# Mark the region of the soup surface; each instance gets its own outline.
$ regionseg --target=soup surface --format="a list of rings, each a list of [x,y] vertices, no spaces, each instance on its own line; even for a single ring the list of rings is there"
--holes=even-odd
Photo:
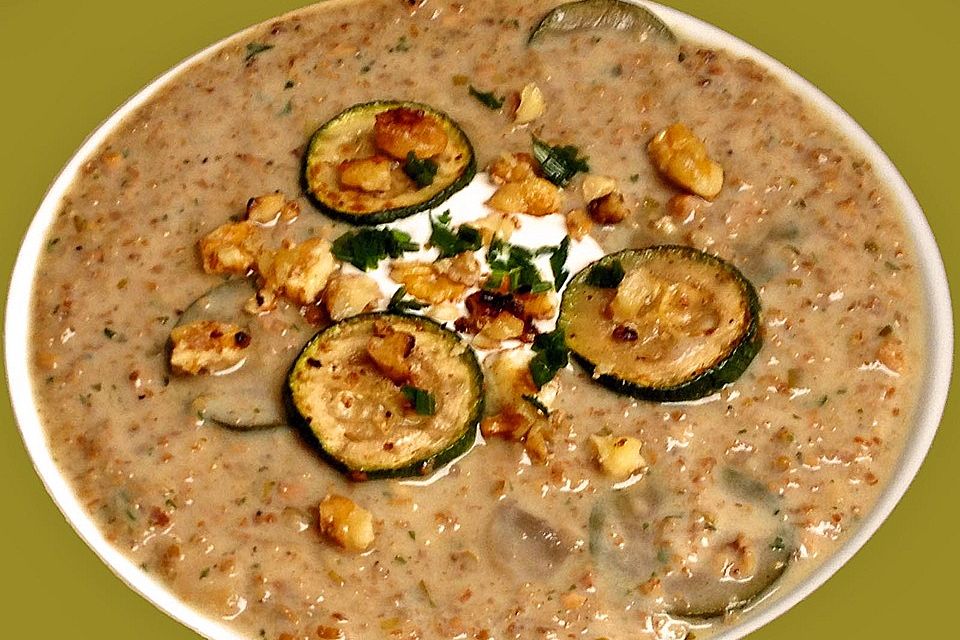
[[[809,573],[848,536],[881,493],[911,427],[923,356],[922,293],[913,249],[896,204],[867,161],[813,108],[755,62],[651,29],[582,29],[527,37],[556,1],[357,0],[321,3],[251,29],[194,63],[122,122],[84,166],[62,203],[37,270],[32,308],[34,385],[53,456],[110,542],[185,601],[251,638],[685,638],[713,633]],[[357,227],[322,214],[300,180],[304,155],[314,130],[353,105],[381,100],[420,102],[460,127],[472,146],[478,173],[469,186],[433,208],[378,228],[405,232],[418,247],[379,262],[366,279],[337,239]],[[391,308],[430,316],[452,332],[427,339],[431,386],[420,386],[383,363],[370,340],[410,334],[375,325],[357,341],[373,360],[354,387],[303,392],[315,420],[280,404],[288,371],[309,338],[338,318],[385,308],[402,282]],[[707,286],[710,261],[635,268],[633,257],[583,279],[596,321],[568,320],[582,334],[618,321],[617,301],[661,309],[616,325],[591,376],[576,358],[538,373],[527,366],[535,354],[567,352],[551,342],[564,281],[607,253],[680,244],[718,257],[732,269]],[[644,368],[642,390],[612,389],[603,376],[627,376],[618,343],[658,363],[671,348],[699,369],[714,366],[697,351],[716,336],[737,345],[721,323],[756,327],[759,352],[739,359],[736,374],[689,395],[648,391],[660,368]],[[465,424],[473,444],[473,383],[487,399],[478,442],[418,467],[414,476],[344,465],[323,441],[330,429],[364,455],[372,438],[380,462],[417,448],[385,432],[419,437],[424,420],[437,428],[431,444],[463,445],[447,432]],[[178,360],[178,332],[210,321],[242,356]],[[533,249],[534,280],[519,288],[499,279],[495,244]],[[231,224],[259,238],[239,274],[210,260]],[[529,157],[534,136],[559,152],[574,176],[566,183]],[[433,227],[478,229],[441,262]],[[671,166],[652,144],[667,129],[696,162]],[[306,254],[297,247],[316,248],[311,269],[327,291],[276,266]],[[385,161],[408,193],[421,173],[401,154]],[[386,189],[353,187],[344,165],[331,165],[328,183],[380,197]],[[739,299],[741,277],[756,291],[760,313]],[[329,384],[304,358],[307,384]],[[343,143],[348,162],[372,151]],[[468,163],[440,156],[440,171]],[[388,419],[355,408],[371,401]],[[332,303],[336,278],[348,295]],[[694,288],[675,299],[673,281]]]

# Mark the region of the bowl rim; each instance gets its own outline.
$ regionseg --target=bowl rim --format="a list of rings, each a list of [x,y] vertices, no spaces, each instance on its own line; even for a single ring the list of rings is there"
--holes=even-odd
[[[848,538],[809,575],[744,615],[739,622],[713,636],[714,640],[738,640],[780,616],[822,585],[862,547],[892,512],[919,470],[938,429],[949,390],[953,356],[953,320],[949,288],[941,254],[919,203],[891,160],[859,124],[821,90],[782,63],[739,38],[697,18],[654,2],[627,0],[650,8],[679,34],[697,42],[755,60],[797,94],[817,107],[857,150],[869,158],[877,174],[899,202],[917,255],[926,299],[926,366],[920,386],[924,401],[917,408],[912,432],[903,448],[896,469],[872,509]],[[65,194],[84,163],[117,126],[188,68],[232,42],[240,40],[261,25],[310,9],[303,7],[246,28],[216,42],[176,64],[125,101],[86,138],[48,188],[20,246],[9,283],[4,331],[5,366],[10,399],[17,425],[37,475],[68,523],[108,568],[129,587],[165,613],[202,636],[213,640],[244,640],[241,634],[176,597],[168,588],[141,569],[109,543],[84,509],[55,462],[42,425],[29,375],[30,303],[33,291],[35,267],[42,252],[43,241]],[[325,0],[324,5],[348,3],[356,0]]]

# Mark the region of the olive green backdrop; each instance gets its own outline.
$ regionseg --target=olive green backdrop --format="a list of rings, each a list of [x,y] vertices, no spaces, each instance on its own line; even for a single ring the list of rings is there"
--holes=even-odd
[[[118,105],[167,68],[197,50],[241,28],[303,4],[306,0],[165,0],[161,3],[126,0],[0,0],[0,284],[4,305],[9,275],[22,234],[50,181],[90,131]],[[960,209],[956,205],[960,168],[960,92],[958,88],[960,3],[953,0],[901,2],[882,0],[666,0],[668,4],[718,25],[777,57],[822,88],[858,120],[891,156],[917,194],[942,248],[952,283],[960,277]],[[754,636],[756,640],[956,637],[950,621],[954,612],[960,563],[956,540],[960,519],[956,456],[960,451],[958,388],[956,382],[938,437],[923,469],[892,517],[854,559],[813,596]],[[44,491],[29,463],[12,418],[3,388],[0,411],[0,637],[13,639],[128,640],[196,640],[196,636],[125,588],[71,530]]]

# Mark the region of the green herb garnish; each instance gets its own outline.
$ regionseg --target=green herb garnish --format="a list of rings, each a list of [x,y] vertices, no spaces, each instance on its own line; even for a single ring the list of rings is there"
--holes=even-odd
[[[549,410],[537,397],[533,395],[526,394],[521,397],[525,401],[535,408],[541,415],[545,417],[549,417]]]
[[[347,262],[364,271],[376,268],[381,260],[387,258],[397,259],[405,252],[416,251],[420,248],[418,244],[411,241],[411,236],[404,232],[392,229],[384,229],[370,228],[345,233],[334,241],[332,249],[334,256],[343,261]]]
[[[407,39],[406,35],[401,35],[399,39],[396,44],[388,49],[389,52],[406,52],[410,50],[411,46]]]
[[[438,164],[429,158],[419,159],[413,151],[409,151],[407,155],[405,163],[403,167],[404,173],[414,181],[419,188],[424,188],[432,184],[435,178],[438,168]]]
[[[564,368],[569,363],[569,352],[565,342],[563,329],[558,328],[552,332],[538,335],[532,345],[535,355],[529,363],[529,370],[535,384],[539,389],[552,380],[560,369]]]
[[[564,269],[569,253],[570,238],[567,235],[561,242],[550,254],[549,260],[554,279],[554,288],[558,291],[563,287],[570,273]]]
[[[246,55],[244,59],[245,62],[250,60],[262,53],[275,47],[274,45],[257,42],[251,42],[246,45]]]
[[[388,311],[396,313],[405,313],[411,311],[418,311],[428,306],[412,298],[406,298],[407,292],[405,286],[400,286],[393,295],[388,305]]]
[[[490,277],[483,287],[487,289],[505,289],[511,292],[521,293],[542,293],[554,289],[551,284],[543,279],[533,260],[535,253],[528,249],[507,243],[495,237],[491,242],[487,255],[487,260],[491,270]]]
[[[435,219],[431,215],[431,235],[428,243],[440,251],[440,258],[452,257],[468,251],[478,251],[482,245],[482,238],[480,232],[476,228],[466,225],[461,225],[454,230],[449,226],[450,218],[449,210]]]
[[[624,270],[619,260],[615,260],[607,264],[597,264],[592,267],[586,278],[586,283],[592,286],[600,288],[616,288],[622,281],[625,275]]]
[[[487,108],[493,110],[500,110],[505,102],[505,98],[496,96],[493,92],[483,92],[470,85],[469,88],[469,94],[476,99]]]
[[[554,184],[563,188],[578,172],[589,172],[588,158],[581,156],[578,148],[574,146],[553,146],[533,136],[533,148],[534,156],[540,166],[545,178]]]
[[[436,402],[434,397],[429,391],[410,385],[404,385],[401,389],[401,391],[411,404],[417,414],[429,416],[436,414]]]
[[[429,604],[432,608],[436,608],[437,604],[432,597],[424,580],[421,579],[418,584],[421,592]]]
[[[785,543],[782,537],[777,536],[771,546],[771,549],[775,551],[781,551],[785,550]]]

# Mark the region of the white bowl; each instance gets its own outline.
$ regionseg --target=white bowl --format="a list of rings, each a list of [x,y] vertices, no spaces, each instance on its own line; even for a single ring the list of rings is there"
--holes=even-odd
[[[646,2],[677,33],[704,44],[757,60],[793,90],[821,109],[871,163],[904,212],[920,263],[927,321],[927,360],[920,387],[926,393],[916,413],[915,424],[896,468],[878,501],[855,530],[823,564],[795,586],[779,593],[743,616],[739,623],[716,636],[714,640],[733,640],[744,636],[781,615],[825,582],[864,545],[895,507],[919,469],[937,430],[948,392],[952,364],[953,332],[950,296],[940,253],[922,210],[902,176],[881,149],[853,119],[821,91],[781,63],[726,32],[676,10]],[[186,68],[227,42],[242,39],[249,28],[203,50],[166,72],[122,105],[86,139],[49,188],[26,234],[14,268],[8,298],[5,331],[6,368],[13,409],[33,465],[58,507],[83,540],[126,584],[169,615],[210,640],[244,640],[241,635],[179,600],[173,593],[135,565],[107,541],[77,499],[55,464],[44,433],[29,377],[30,305],[35,267],[42,252],[45,234],[54,218],[61,199],[82,166],[114,128]]]

